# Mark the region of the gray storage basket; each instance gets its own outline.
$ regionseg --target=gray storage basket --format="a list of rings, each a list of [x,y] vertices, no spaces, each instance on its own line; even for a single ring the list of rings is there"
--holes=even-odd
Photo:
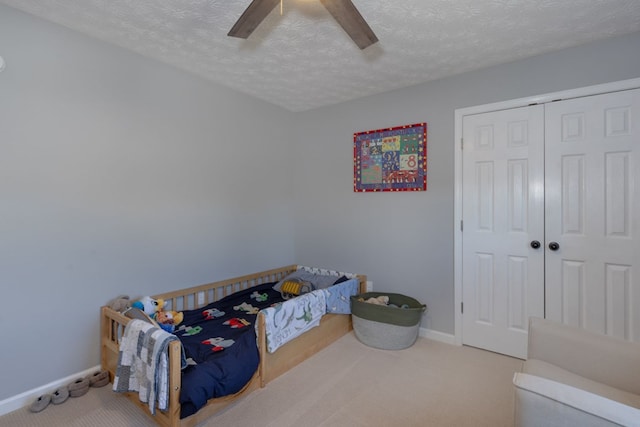
[[[412,298],[401,294],[374,292],[369,292],[351,297],[351,307],[353,326],[356,337],[364,344],[376,348],[390,350],[397,350],[407,348],[414,344],[418,336],[421,317],[427,306]],[[358,300],[361,299],[375,298],[384,295],[389,296],[389,303],[398,307],[371,304]],[[403,306],[407,308],[399,308]]]

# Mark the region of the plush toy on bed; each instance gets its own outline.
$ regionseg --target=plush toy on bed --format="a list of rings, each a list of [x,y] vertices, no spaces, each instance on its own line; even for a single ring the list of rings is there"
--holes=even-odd
[[[133,301],[132,307],[139,309],[149,316],[153,316],[156,312],[160,310],[164,304],[164,301],[161,299],[154,299],[149,296],[145,296],[134,302]]]
[[[122,313],[126,311],[131,307],[131,303],[130,299],[128,295],[121,295],[109,301],[107,305],[113,310]]]
[[[157,312],[152,318],[158,323],[161,328],[170,333],[174,333],[175,327],[181,323],[184,317],[182,312],[170,311],[161,311],[163,310]]]
[[[161,328],[170,333],[174,332],[176,326],[182,322],[184,313],[170,310],[168,311],[163,310],[164,304],[164,300],[160,299],[155,299],[148,296],[145,296],[134,302],[132,306],[141,310],[157,323]]]

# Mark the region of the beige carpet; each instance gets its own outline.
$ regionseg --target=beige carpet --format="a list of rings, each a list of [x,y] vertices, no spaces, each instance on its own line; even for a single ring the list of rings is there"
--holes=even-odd
[[[459,347],[421,338],[411,348],[398,351],[377,350],[363,345],[351,333],[310,359],[201,425],[206,426],[271,426],[275,427],[302,426],[343,427],[372,426],[513,426],[513,389],[511,383],[514,372],[521,370],[521,360],[469,347]],[[25,408],[0,417],[0,426],[137,426],[154,426],[153,422],[123,396],[111,392],[110,385],[102,388],[92,389],[82,397],[72,398],[59,406],[49,405],[42,413],[32,414]]]

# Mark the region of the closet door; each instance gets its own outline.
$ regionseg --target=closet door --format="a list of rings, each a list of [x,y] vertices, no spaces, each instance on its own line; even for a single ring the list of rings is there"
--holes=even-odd
[[[528,320],[530,316],[544,317],[544,227],[543,106],[539,105],[467,116],[463,117],[463,233],[463,261],[462,276],[463,298],[463,344],[479,347],[522,358],[526,357]]]
[[[640,341],[640,187],[640,90],[630,90],[551,103],[545,105],[545,124],[546,264],[546,317],[568,324],[634,341]]]

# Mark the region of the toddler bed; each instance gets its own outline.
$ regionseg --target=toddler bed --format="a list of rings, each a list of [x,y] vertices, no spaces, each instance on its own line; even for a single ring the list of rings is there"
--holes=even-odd
[[[351,278],[345,285],[354,285],[358,294],[365,290],[367,276],[301,267],[294,265],[154,296],[165,300],[165,308],[185,312],[185,319],[175,333],[181,341],[169,342],[169,381],[168,410],[156,412],[152,415],[147,404],[140,402],[137,393],[127,393],[128,397],[139,406],[159,424],[167,426],[194,426],[246,394],[267,383],[314,354],[351,330],[351,316],[332,313],[346,313],[334,296],[341,285],[329,288],[320,296],[317,291],[272,308],[273,303],[282,300],[278,289],[272,289],[276,283],[304,271],[331,276],[339,282]],[[130,318],[107,307],[102,307],[101,326],[101,362],[103,369],[108,370],[112,379],[116,374],[120,342]],[[202,363],[181,370],[185,354],[213,360],[212,364]],[[306,324],[320,323],[297,337],[304,329],[294,325],[288,329],[274,326],[288,324],[297,318],[303,318]],[[329,313],[311,320],[311,305],[325,303]],[[237,359],[241,350],[245,368],[230,372],[226,363]],[[223,330],[206,331],[200,334],[192,333],[204,324],[215,324]],[[213,375],[209,370],[219,371],[229,378],[222,382],[210,382]],[[290,303],[301,308],[292,308]],[[208,386],[210,391],[202,392]],[[203,317],[209,317],[205,323]]]

